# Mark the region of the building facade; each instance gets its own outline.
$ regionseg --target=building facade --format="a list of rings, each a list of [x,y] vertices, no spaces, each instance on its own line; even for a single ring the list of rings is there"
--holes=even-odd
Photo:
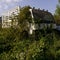
[[[17,16],[20,11],[20,7],[18,6],[16,6],[16,7],[7,11],[3,13],[1,17],[2,17],[1,21],[2,19],[2,28],[8,28],[12,26],[12,25],[16,26],[18,23]],[[14,20],[13,21],[13,19],[14,19]],[[13,23],[12,24],[12,22],[13,22]]]

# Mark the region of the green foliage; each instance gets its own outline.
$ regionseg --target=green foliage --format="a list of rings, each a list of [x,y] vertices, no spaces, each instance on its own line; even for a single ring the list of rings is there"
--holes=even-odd
[[[54,15],[55,21],[57,24],[60,24],[60,16],[56,15]]]
[[[56,33],[55,32],[55,31],[51,33],[49,33],[44,36],[41,34],[41,33],[39,34],[43,36],[39,36],[40,38],[40,39],[36,41],[37,40],[33,40],[33,41],[30,39],[28,39],[20,40],[19,29],[9,28],[11,29],[2,29],[0,32],[0,59],[3,60],[55,60],[55,59],[59,60],[60,58],[59,59],[60,53],[60,38],[57,37],[60,36]]]
[[[28,23],[31,22],[31,14],[29,10],[30,7],[29,6],[27,7],[28,6],[21,8],[20,12],[18,16],[19,26],[20,24],[21,31],[28,30]],[[22,29],[22,27],[23,27],[23,28]]]
[[[60,0],[59,1],[59,2],[56,9],[56,14],[59,15],[60,15]]]
[[[60,33],[54,30],[51,31],[51,29],[47,30],[45,29],[47,28],[41,29],[43,30],[38,30],[34,31],[34,32],[33,36],[32,36],[28,34],[26,28],[27,30],[27,23],[25,22],[30,22],[31,20],[31,18],[29,10],[30,7],[26,7],[22,8],[22,10],[18,17],[19,23],[19,27],[17,28],[11,28],[13,27],[9,28],[1,29],[0,32],[0,60],[60,60],[60,35],[57,33]]]
[[[54,16],[56,23],[60,24],[60,0],[59,1],[59,2],[56,7],[56,10]]]
[[[56,14],[59,15],[60,15],[60,5],[57,5]]]

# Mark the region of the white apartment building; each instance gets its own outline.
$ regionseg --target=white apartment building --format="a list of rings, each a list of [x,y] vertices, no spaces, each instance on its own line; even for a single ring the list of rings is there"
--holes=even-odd
[[[2,14],[2,28],[8,28],[12,26],[12,19],[15,18],[15,20],[13,20],[13,25],[16,26],[17,26],[18,22],[16,15],[18,15],[19,11],[20,13],[20,8],[21,7],[17,6],[16,7],[9,10],[3,13]]]

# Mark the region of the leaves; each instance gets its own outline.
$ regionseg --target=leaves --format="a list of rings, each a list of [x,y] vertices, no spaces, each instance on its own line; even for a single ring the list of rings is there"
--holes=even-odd
[[[59,2],[56,7],[56,10],[54,15],[55,21],[57,24],[60,24],[60,0],[57,2]]]
[[[19,28],[14,29],[16,28],[2,29],[0,31],[0,60],[56,60],[54,59],[59,60],[60,58],[60,36],[59,38],[60,35],[57,33],[60,33],[54,30],[50,31],[50,30],[48,31],[52,33],[47,33],[46,29],[42,30],[36,30],[34,35],[33,33],[33,36],[29,35],[28,35],[27,31],[28,31],[27,23],[28,24],[27,22],[31,22],[31,18],[30,13],[28,9],[30,8],[26,7],[23,7],[25,8],[22,8],[21,14],[20,12],[18,16],[19,24]]]

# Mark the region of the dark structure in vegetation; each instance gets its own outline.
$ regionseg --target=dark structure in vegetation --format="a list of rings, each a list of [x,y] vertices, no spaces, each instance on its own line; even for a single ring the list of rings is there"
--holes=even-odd
[[[19,17],[18,15],[19,25],[18,24],[17,28],[13,28],[13,27],[7,29],[5,28],[0,30],[0,60],[60,60],[60,36],[59,32],[57,32],[55,28],[56,26],[55,21],[54,23],[54,19],[52,15],[52,14],[47,11],[36,9],[28,7],[24,7],[20,12]],[[34,33],[30,34],[27,32],[30,31],[30,33],[32,32]]]
[[[30,23],[30,28],[31,34],[33,30],[37,30],[46,29],[57,29],[57,26],[54,19],[53,15],[49,12],[47,11],[49,10],[46,11],[43,9],[44,10],[36,9],[34,7],[30,9],[32,19],[32,23]]]

